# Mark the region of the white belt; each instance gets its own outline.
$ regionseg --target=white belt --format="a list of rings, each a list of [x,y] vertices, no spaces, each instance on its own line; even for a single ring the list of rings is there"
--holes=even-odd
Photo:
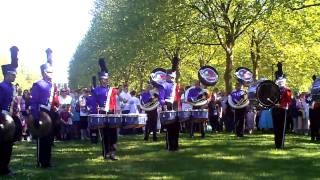
[[[1,112],[6,115],[10,115],[10,113],[6,110],[2,110]]]
[[[51,107],[50,109],[50,105],[46,105],[48,106],[41,104],[40,107],[41,108],[45,109],[49,111],[50,111]]]

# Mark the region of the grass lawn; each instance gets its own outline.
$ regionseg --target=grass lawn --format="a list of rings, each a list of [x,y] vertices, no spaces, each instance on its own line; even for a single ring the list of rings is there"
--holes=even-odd
[[[207,134],[206,139],[200,139],[199,134],[195,134],[195,139],[190,139],[184,134],[180,140],[180,151],[176,152],[169,152],[164,149],[163,135],[158,142],[145,142],[142,135],[126,136],[121,136],[118,145],[118,149],[119,161],[104,160],[101,155],[101,144],[92,144],[89,142],[77,141],[55,142],[52,161],[55,167],[50,170],[41,169],[36,167],[36,160],[35,156],[36,148],[35,144],[26,142],[20,142],[15,144],[11,161],[11,168],[18,174],[11,179],[124,179],[211,179],[311,179],[320,179],[320,144],[309,143],[309,137],[289,135],[286,136],[286,146],[285,150],[274,150],[273,134],[260,134],[248,135],[242,139],[235,138],[233,134]]]

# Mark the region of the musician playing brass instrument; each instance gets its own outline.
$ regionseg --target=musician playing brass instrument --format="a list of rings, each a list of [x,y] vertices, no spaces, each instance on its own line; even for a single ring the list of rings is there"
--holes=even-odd
[[[158,97],[158,93],[156,89],[154,88],[150,82],[148,82],[147,89],[143,91],[140,97],[141,107],[141,109],[143,109],[147,115],[148,119],[147,118],[145,133],[144,140],[147,141],[148,141],[150,132],[152,131],[153,135],[153,141],[157,141],[157,123],[158,115],[157,108],[159,105]]]
[[[252,72],[247,68],[243,67],[240,67],[236,69],[235,75],[238,82],[236,83],[236,87],[234,91],[232,91],[228,97],[228,104],[232,107],[234,114],[234,122],[236,126],[235,128],[235,132],[237,137],[240,138],[244,136],[244,128],[245,116],[247,109],[248,104],[249,106],[248,92],[242,88],[245,86],[249,86],[248,85],[253,82],[252,76]]]
[[[208,91],[204,88],[201,85],[200,81],[198,80],[196,80],[194,86],[191,87],[186,91],[187,101],[189,103],[192,105],[192,109],[196,110],[203,109],[204,109],[204,106],[207,105],[208,101],[207,99],[209,98]],[[198,123],[200,128],[201,138],[205,138],[205,122],[200,122]],[[190,133],[190,138],[194,138],[194,124],[195,124],[192,119],[190,122],[190,128],[189,135]]]
[[[9,168],[9,164],[12,152],[13,140],[13,136],[15,129],[14,122],[10,114],[10,109],[13,97],[14,88],[12,82],[14,82],[16,77],[16,69],[18,66],[18,61],[17,54],[19,50],[16,46],[10,47],[11,55],[11,60],[12,58],[11,64],[7,64],[1,66],[4,79],[0,84],[0,141],[0,175],[13,175],[13,172]]]
[[[37,134],[37,165],[42,168],[47,168],[51,167],[51,151],[54,140],[52,125],[53,116],[51,109],[52,101],[54,98],[54,90],[52,82],[52,75],[53,71],[52,64],[52,51],[49,47],[46,51],[47,57],[47,63],[40,66],[41,72],[43,79],[38,81],[33,84],[31,93],[32,97],[30,104],[31,104],[31,110],[32,116],[28,118],[30,118],[36,131],[41,131],[40,128],[46,130],[38,133]],[[29,123],[27,127],[30,127]]]

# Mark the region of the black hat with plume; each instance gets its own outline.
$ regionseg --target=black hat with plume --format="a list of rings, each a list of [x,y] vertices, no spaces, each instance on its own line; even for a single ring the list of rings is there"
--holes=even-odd
[[[18,59],[17,57],[19,49],[15,46],[13,46],[10,48],[11,56],[11,64],[2,65],[2,67],[1,65],[3,75],[5,75],[9,73],[12,74],[16,74],[16,69],[18,66]]]
[[[172,68],[167,70],[167,73],[170,77],[175,78],[176,76],[176,72],[178,67],[179,59],[176,55],[175,58],[174,56],[171,62],[172,62]]]
[[[104,58],[100,58],[99,60],[100,72],[98,74],[99,79],[108,79],[108,70],[105,63],[105,59]]]

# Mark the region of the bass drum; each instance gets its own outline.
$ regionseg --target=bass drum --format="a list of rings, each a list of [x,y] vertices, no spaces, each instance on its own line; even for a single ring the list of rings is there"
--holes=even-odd
[[[48,135],[53,132],[52,131],[53,127],[51,118],[50,117],[46,112],[40,111],[40,115],[39,128],[35,128],[34,125],[34,120],[32,115],[29,115],[28,119],[27,120],[27,126],[33,136],[40,137],[38,138],[44,137]]]
[[[14,140],[15,130],[16,128],[15,123],[13,119],[10,115],[2,113],[0,113],[0,142],[13,142]]]
[[[269,80],[265,80],[265,81],[259,83],[259,84],[257,87],[256,96],[258,101],[261,106],[268,109],[272,107],[279,102],[280,98],[280,89],[273,81]]]

